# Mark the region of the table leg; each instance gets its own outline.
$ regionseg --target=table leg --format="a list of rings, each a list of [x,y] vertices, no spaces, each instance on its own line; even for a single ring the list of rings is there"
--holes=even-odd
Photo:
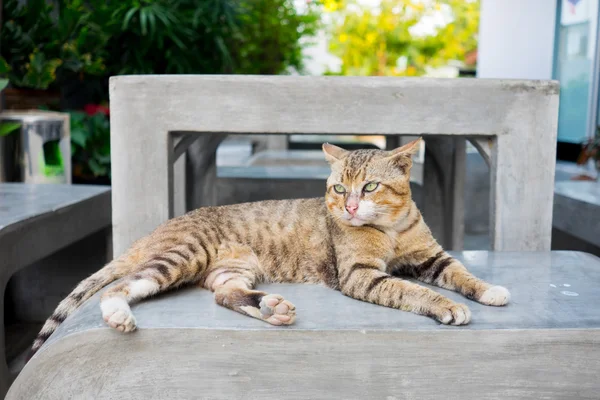
[[[215,189],[217,176],[216,172],[216,151],[219,145],[227,136],[226,134],[212,134],[202,136],[189,147],[187,152],[186,179],[186,193],[188,210],[192,210],[204,206],[215,206],[217,197]]]
[[[174,215],[173,194],[173,171],[174,151],[173,138],[160,116],[139,109],[116,104],[111,114],[112,207],[113,243],[114,256],[118,257],[126,251],[133,242],[150,233],[159,225]]]
[[[6,359],[6,353],[4,316],[4,302],[6,286],[7,282],[4,281],[4,279],[0,279],[0,354],[2,355],[0,358],[0,399],[3,399],[5,396],[11,383],[11,379]]]
[[[426,137],[423,185],[423,215],[434,236],[443,247],[449,250],[462,250],[464,242],[464,201],[465,179],[466,143],[464,138],[444,137]]]

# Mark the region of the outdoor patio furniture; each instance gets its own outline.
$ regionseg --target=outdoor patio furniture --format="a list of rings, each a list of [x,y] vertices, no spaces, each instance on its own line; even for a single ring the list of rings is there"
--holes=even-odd
[[[132,307],[139,329],[131,334],[123,334],[107,327],[102,319],[97,294],[69,317],[25,367],[10,389],[7,400],[68,399],[241,399],[430,399],[434,398],[463,399],[597,399],[600,391],[600,309],[594,305],[600,303],[600,259],[582,252],[475,252],[455,253],[477,276],[511,289],[512,302],[505,307],[486,307],[445,290],[433,288],[454,299],[466,303],[472,311],[472,323],[459,327],[441,325],[429,318],[352,299],[336,291],[316,285],[261,285],[261,289],[281,294],[295,303],[298,314],[297,323],[288,327],[274,327],[217,305],[209,291],[197,288],[184,289],[141,302]]]
[[[113,234],[115,255],[120,255],[137,239],[151,232],[158,225],[174,215],[174,192],[178,190],[173,178],[173,163],[191,141],[179,138],[198,136],[201,144],[214,153],[211,135],[258,133],[263,134],[335,134],[422,135],[426,140],[431,136],[456,141],[454,145],[460,147],[462,138],[467,138],[476,146],[490,165],[491,187],[491,249],[496,250],[550,250],[555,153],[558,109],[558,82],[535,81],[448,79],[404,79],[380,77],[225,76],[188,76],[114,76],[110,81],[111,123]],[[455,215],[440,215],[446,222],[444,231],[460,232],[461,190],[454,190],[451,200],[443,202]],[[451,176],[438,181],[439,188],[461,188],[460,151],[449,156],[457,158],[450,169],[439,163],[437,175],[450,171]],[[425,219],[431,226],[438,226],[435,215]]]
[[[572,181],[556,182],[555,188],[553,222],[553,226],[558,229],[571,235],[587,243],[600,247],[600,182]]]
[[[0,354],[5,354],[4,319],[4,295],[6,286],[11,276],[21,269],[83,238],[111,226],[110,187],[58,184],[42,184],[0,183],[0,292],[1,296],[0,311]],[[0,358],[0,399],[5,394],[9,384],[9,376],[5,357]]]
[[[325,159],[321,150],[310,150],[276,151],[268,150],[249,157],[242,165],[222,165],[217,167],[217,178],[213,185],[216,196],[217,204],[228,204],[275,199],[318,197],[323,196],[327,178],[331,170]],[[422,199],[420,181],[417,177],[411,177],[411,186],[413,198],[419,207]],[[413,171],[422,169],[422,164],[413,164]]]

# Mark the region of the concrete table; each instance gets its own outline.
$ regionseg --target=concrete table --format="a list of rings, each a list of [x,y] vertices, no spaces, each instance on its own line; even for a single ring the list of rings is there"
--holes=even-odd
[[[600,247],[600,182],[582,181],[564,181],[555,183],[554,209],[553,216],[553,224],[557,229],[570,234],[585,242],[593,244],[595,246]]]
[[[490,227],[492,249],[502,251],[550,250],[551,240],[553,189],[558,111],[558,82],[473,79],[448,79],[376,77],[229,76],[207,75],[110,77],[113,228],[114,253],[119,256],[136,240],[146,235],[175,214],[174,193],[178,191],[173,172],[175,160],[193,140],[182,139],[182,135],[200,139],[196,146],[212,155],[221,135],[242,134],[369,135],[393,135],[456,138],[455,151],[437,160],[441,169],[446,168],[446,159],[454,159],[453,175],[464,166],[464,139],[470,139],[490,165],[491,192]],[[440,201],[446,209],[455,209],[460,192]],[[443,188],[464,186],[451,178],[440,183]],[[439,231],[452,232],[454,228],[443,226]],[[208,168],[203,162],[198,169]],[[208,187],[200,181],[199,187]]]
[[[472,323],[464,327],[442,326],[428,318],[351,299],[325,287],[304,285],[263,285],[263,289],[284,295],[296,304],[298,315],[297,325],[284,328],[271,326],[216,305],[210,292],[200,289],[184,289],[132,306],[140,328],[128,336],[107,328],[101,318],[98,293],[66,320],[24,369],[11,388],[6,399],[162,399],[431,399],[435,398],[462,399],[597,399],[600,392],[600,316],[600,259],[584,253],[572,252],[463,252],[455,254],[480,277],[511,289],[513,300],[507,307],[485,307],[447,291],[436,289],[469,305],[473,313]]]
[[[0,322],[0,354],[5,354],[4,327],[4,292],[10,277],[19,270],[93,233],[111,226],[110,188],[103,186],[92,186],[61,184],[40,184],[0,183]],[[8,371],[5,359],[3,355],[0,359],[0,399],[8,388]]]

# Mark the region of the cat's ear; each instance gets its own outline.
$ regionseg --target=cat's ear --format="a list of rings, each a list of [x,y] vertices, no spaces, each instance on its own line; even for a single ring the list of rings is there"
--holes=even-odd
[[[412,156],[416,154],[419,151],[422,138],[421,137],[404,145],[389,152],[389,156],[388,159],[397,167],[403,170],[405,173],[409,171],[412,166]]]
[[[337,146],[328,143],[324,143],[322,147],[326,160],[331,164],[342,159],[346,157],[349,151],[343,149]]]
[[[419,151],[422,139],[420,136],[419,138],[391,151],[390,152],[392,156],[403,155],[409,156],[411,157]]]

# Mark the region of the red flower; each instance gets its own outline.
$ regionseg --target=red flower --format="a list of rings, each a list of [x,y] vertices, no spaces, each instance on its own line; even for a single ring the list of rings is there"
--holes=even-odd
[[[98,113],[102,113],[106,115],[107,116],[109,116],[109,108],[105,106],[94,104],[88,104],[84,106],[84,110],[87,115],[92,116]]]

